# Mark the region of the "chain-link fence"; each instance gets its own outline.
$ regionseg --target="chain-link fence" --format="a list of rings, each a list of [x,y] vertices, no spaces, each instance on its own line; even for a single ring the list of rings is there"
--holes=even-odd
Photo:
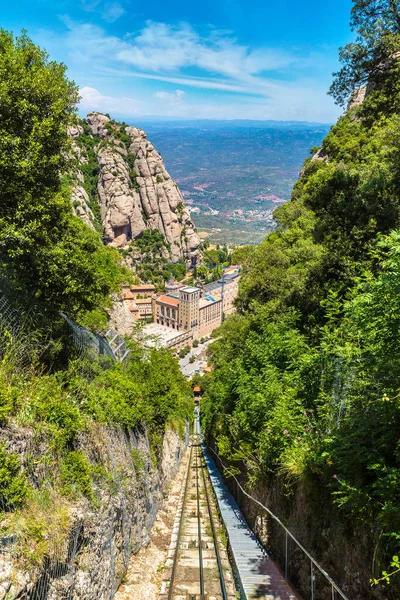
[[[31,486],[29,505],[31,509],[29,513],[17,503],[8,500],[0,492],[0,600],[70,600],[78,598],[96,599],[98,594],[89,581],[83,595],[76,592],[76,576],[77,564],[90,538],[90,532],[84,531],[78,519],[71,529],[66,528],[63,520],[62,499],[59,499],[60,510],[53,510],[58,502],[57,493],[52,484],[53,476],[52,460],[43,460],[41,445],[47,443],[39,438],[41,434],[11,423],[0,428],[0,486],[3,476],[8,477],[6,470],[2,473],[4,456],[19,456],[21,467]],[[38,344],[37,326],[33,310],[24,315],[15,309],[4,292],[0,290],[0,360],[12,359],[10,363],[23,368],[29,366]],[[111,329],[103,336],[79,325],[65,314],[61,314],[68,327],[74,345],[74,353],[81,357],[94,358],[99,355],[127,364],[130,352],[124,339],[115,331]],[[111,469],[112,486],[121,498],[122,505],[118,509],[121,513],[125,567],[130,555],[129,527],[125,526],[129,520],[121,477],[116,469]],[[111,566],[116,560],[116,550],[112,543],[113,533],[110,529],[109,558]],[[114,596],[116,576],[111,567],[109,577],[110,599]],[[114,462],[113,450],[109,446],[106,456],[111,466]],[[133,431],[130,435],[132,447],[138,446]],[[100,506],[102,499],[100,490],[95,502]],[[35,555],[39,546],[41,554],[40,560]],[[41,530],[43,521],[46,523],[46,533]],[[36,538],[35,549],[29,542]],[[0,389],[0,418],[2,401]]]

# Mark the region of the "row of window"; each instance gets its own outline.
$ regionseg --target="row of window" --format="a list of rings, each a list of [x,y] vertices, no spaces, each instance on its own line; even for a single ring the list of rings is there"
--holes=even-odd
[[[172,315],[172,318],[176,319],[176,315],[177,311],[174,309],[166,308],[163,306],[161,306],[161,314],[164,316],[171,317]]]

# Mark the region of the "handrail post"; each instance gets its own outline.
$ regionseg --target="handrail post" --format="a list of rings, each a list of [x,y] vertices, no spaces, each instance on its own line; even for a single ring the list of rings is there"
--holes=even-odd
[[[310,572],[311,580],[311,600],[316,600],[315,578],[315,574],[313,561],[311,561],[311,568]]]
[[[285,531],[285,579],[288,580],[289,565],[288,561],[289,557],[289,544],[288,533],[289,532]]]

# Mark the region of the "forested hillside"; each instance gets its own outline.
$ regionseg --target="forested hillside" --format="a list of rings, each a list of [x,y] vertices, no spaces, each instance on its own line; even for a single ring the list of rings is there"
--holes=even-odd
[[[278,228],[254,250],[240,251],[245,260],[237,314],[225,322],[212,349],[214,372],[203,384],[207,391],[203,408],[203,421],[209,440],[215,440],[222,455],[244,468],[249,485],[267,488],[278,480],[290,497],[301,485],[310,503],[327,496],[334,515],[351,531],[369,531],[377,546],[363,556],[368,575],[360,584],[353,583],[360,597],[399,598],[399,577],[393,574],[387,591],[375,587],[370,591],[368,577],[379,578],[382,570],[398,572],[397,558],[400,542],[400,361],[399,357],[400,337],[400,89],[399,85],[400,15],[397,2],[353,1],[352,22],[358,33],[357,42],[341,50],[343,68],[336,76],[330,93],[342,104],[353,97],[354,90],[366,86],[356,96],[365,97],[361,105],[353,102],[324,140],[321,149],[306,161],[290,202],[274,210]]]

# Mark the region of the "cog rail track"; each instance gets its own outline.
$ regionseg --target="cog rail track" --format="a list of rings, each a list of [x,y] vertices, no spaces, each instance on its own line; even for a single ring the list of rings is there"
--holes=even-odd
[[[233,577],[226,551],[218,537],[221,524],[215,519],[216,507],[213,497],[208,488],[209,484],[200,444],[200,436],[195,434],[192,438],[185,484],[180,505],[180,513],[175,522],[166,567],[166,578],[162,584],[159,600],[232,600],[236,598]]]

